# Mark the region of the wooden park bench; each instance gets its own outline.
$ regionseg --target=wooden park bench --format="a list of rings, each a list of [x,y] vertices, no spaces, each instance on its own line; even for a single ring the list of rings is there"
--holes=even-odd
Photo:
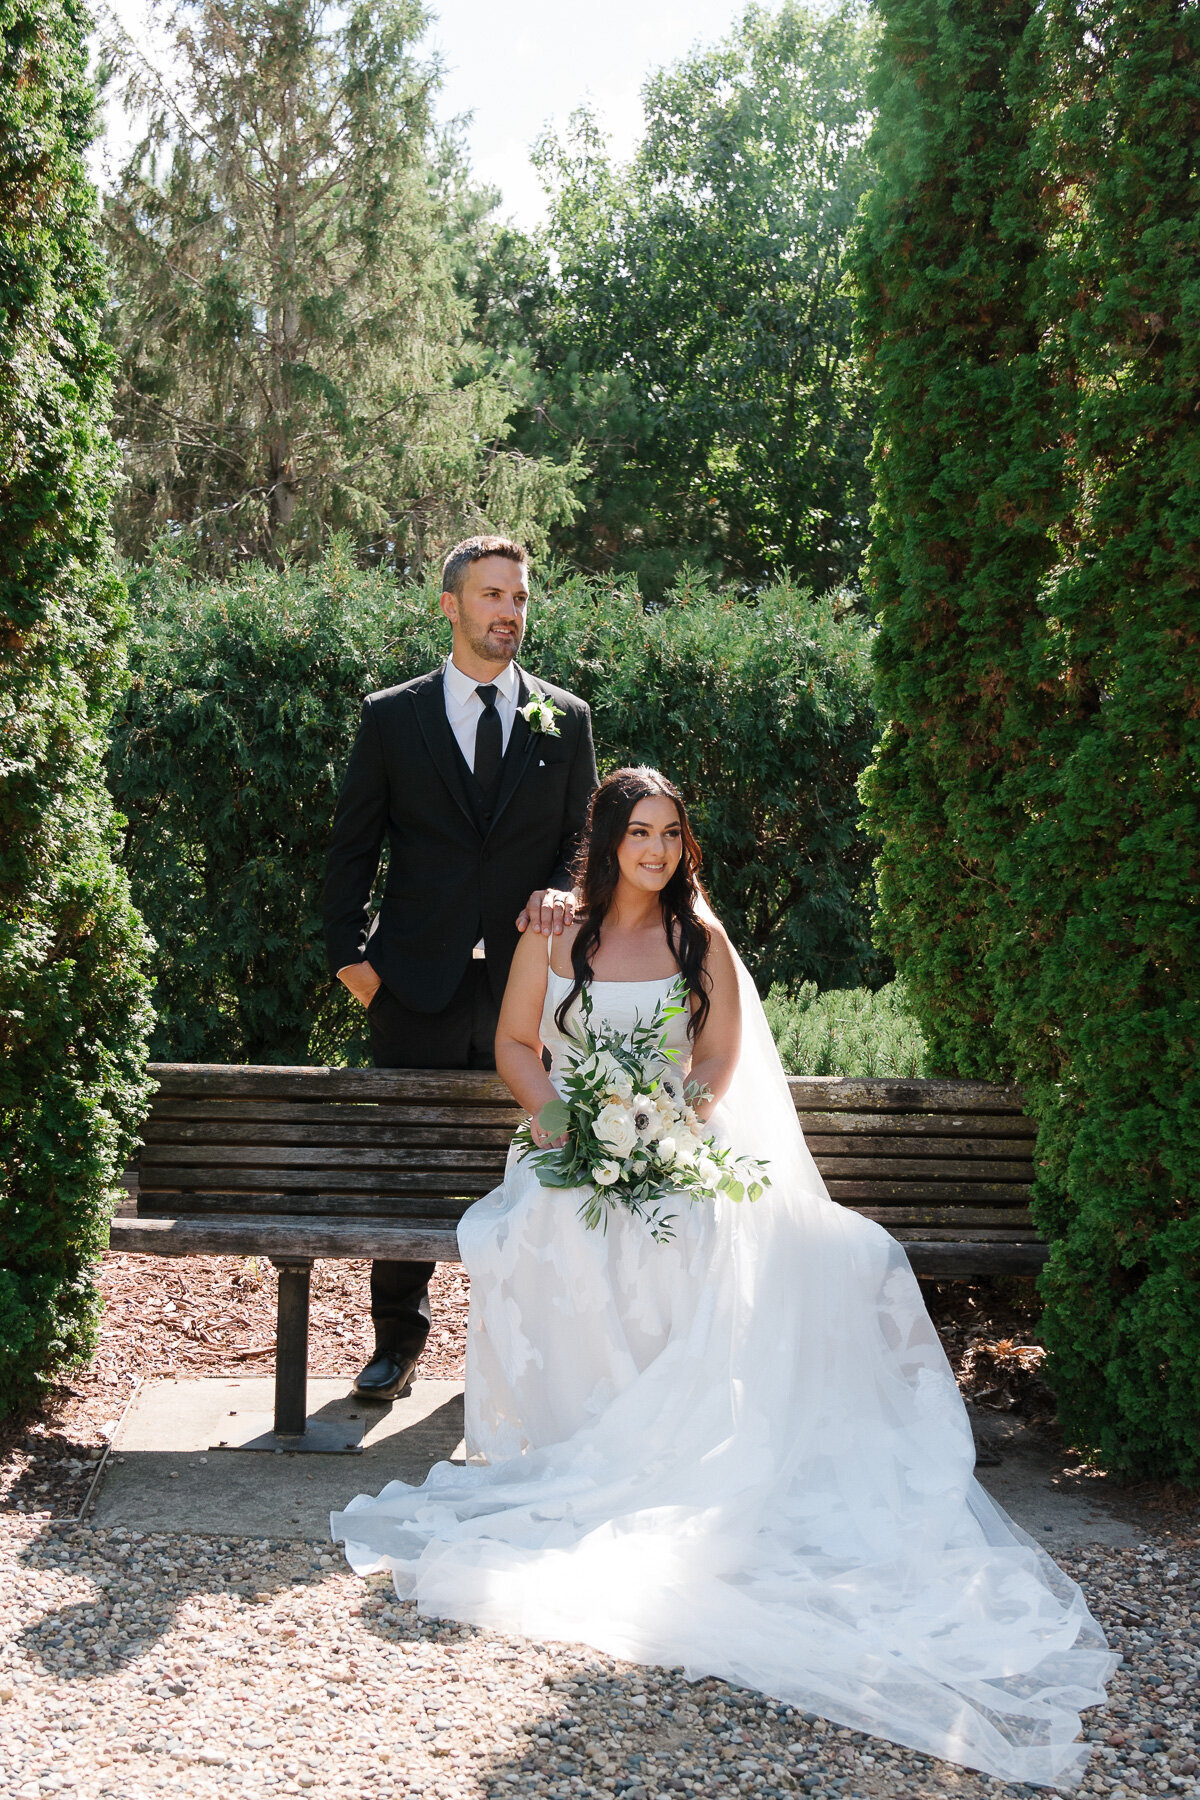
[[[254,1436],[254,1447],[353,1450],[355,1432],[306,1420],[309,1277],[315,1259],[384,1257],[457,1262],[456,1225],[467,1205],[501,1181],[509,1139],[522,1116],[498,1076],[483,1072],[358,1070],[302,1067],[157,1064],[149,1071],[158,1084],[138,1163],[136,1216],[117,1216],[109,1239],[116,1250],[167,1256],[266,1255],[279,1269],[274,1428]],[[1033,1167],[1034,1130],[1016,1088],[959,1081],[794,1077],[789,1085],[809,1146],[834,1200],[884,1225],[903,1245],[918,1275],[957,1278],[1035,1273],[1047,1254],[1030,1221],[1027,1202]]]

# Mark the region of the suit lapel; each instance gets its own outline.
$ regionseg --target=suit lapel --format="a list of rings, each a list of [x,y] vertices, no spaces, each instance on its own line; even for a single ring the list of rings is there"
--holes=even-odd
[[[494,829],[530,764],[538,735],[532,732],[520,709],[526,705],[530,698],[542,696],[540,686],[517,665],[518,683],[517,712],[501,772],[500,784],[490,829]]]
[[[420,728],[430,754],[449,791],[474,829],[478,831],[478,822],[467,794],[456,746],[446,713],[443,670],[439,667],[414,691],[414,705]]]

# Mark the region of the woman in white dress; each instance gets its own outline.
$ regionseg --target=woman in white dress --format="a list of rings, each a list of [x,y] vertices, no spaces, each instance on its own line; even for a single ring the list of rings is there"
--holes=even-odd
[[[691,1012],[673,1021],[671,1046],[713,1097],[698,1108],[721,1143],[767,1162],[771,1186],[757,1203],[678,1200],[673,1241],[656,1244],[646,1224],[618,1205],[601,1232],[579,1218],[582,1192],[542,1187],[531,1161],[511,1153],[503,1185],[464,1214],[458,1240],[471,1283],[466,1392],[468,1466],[438,1465],[419,1489],[400,1482],[351,1502],[331,1523],[356,1571],[386,1567],[423,1612],[532,1636],[587,1643],[615,1656],[727,1678],[839,1723],[1018,1782],[1070,1785],[1090,1753],[1077,1739],[1080,1709],[1100,1704],[1115,1658],[1075,1585],[974,1481],[972,1431],[903,1250],[883,1229],[831,1202],[807,1150],[755,988],[698,893],[698,852],[675,788],[652,770],[618,770],[595,794],[578,926],[549,943],[527,934],[515,957],[497,1035],[497,1066],[520,1103],[534,1116],[553,1095],[585,983],[595,1018],[629,1031],[683,976]]]

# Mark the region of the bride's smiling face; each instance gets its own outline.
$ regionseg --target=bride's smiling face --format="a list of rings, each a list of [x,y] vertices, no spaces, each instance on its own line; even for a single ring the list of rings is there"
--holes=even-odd
[[[617,854],[621,877],[642,892],[659,892],[668,884],[678,867],[683,851],[682,828],[675,803],[666,795],[654,795],[640,799],[635,805]]]

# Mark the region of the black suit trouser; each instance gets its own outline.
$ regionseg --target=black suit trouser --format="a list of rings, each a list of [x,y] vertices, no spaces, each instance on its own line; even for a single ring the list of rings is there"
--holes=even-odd
[[[454,996],[444,1010],[431,1014],[414,1011],[381,985],[368,1010],[373,1060],[379,1068],[495,1069],[494,1043],[499,1014],[483,959],[472,959]],[[433,1262],[375,1260],[371,1275],[371,1308],[378,1347],[416,1358],[424,1347],[431,1320],[428,1285],[436,1266]]]

